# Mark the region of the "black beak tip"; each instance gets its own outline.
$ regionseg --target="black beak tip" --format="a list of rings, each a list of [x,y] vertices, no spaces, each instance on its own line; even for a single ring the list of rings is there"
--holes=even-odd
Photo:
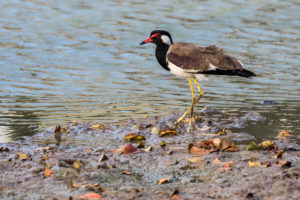
[[[142,45],[146,43],[143,41],[139,44]]]

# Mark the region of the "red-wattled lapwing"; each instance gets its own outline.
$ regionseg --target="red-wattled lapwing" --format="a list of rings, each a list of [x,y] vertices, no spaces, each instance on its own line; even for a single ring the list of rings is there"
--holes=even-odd
[[[173,43],[172,38],[169,32],[162,30],[153,30],[151,33],[149,38],[141,42],[140,45],[152,42],[156,44],[156,49],[155,54],[158,62],[163,68],[178,76],[188,78],[192,93],[192,104],[184,114],[176,120],[176,127],[180,123],[189,112],[191,112],[191,117],[189,121],[188,132],[190,131],[191,127],[194,106],[204,94],[199,84],[196,79],[200,79],[207,75],[223,75],[247,77],[256,76],[253,72],[243,69],[242,64],[240,61],[224,53],[223,49],[217,47],[213,45],[212,46],[202,47],[191,43],[179,42]],[[196,99],[195,96],[192,80],[196,85],[200,94]]]

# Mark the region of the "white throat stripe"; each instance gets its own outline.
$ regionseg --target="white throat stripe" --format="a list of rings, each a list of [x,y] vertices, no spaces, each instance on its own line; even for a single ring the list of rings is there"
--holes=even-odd
[[[162,41],[166,44],[171,45],[171,41],[169,37],[165,35],[162,35],[161,37]]]

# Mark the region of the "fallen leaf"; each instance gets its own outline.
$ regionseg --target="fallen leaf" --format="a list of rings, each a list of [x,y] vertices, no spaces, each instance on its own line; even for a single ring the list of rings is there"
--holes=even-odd
[[[201,141],[203,142],[198,142],[198,143],[200,147],[201,148],[209,150],[214,149],[215,149],[215,146],[213,140],[209,139],[210,140]]]
[[[140,142],[139,143],[137,147],[138,148],[144,148],[145,146],[145,141],[144,140]]]
[[[152,151],[153,148],[154,147],[150,146],[148,147],[143,151],[148,152]]]
[[[80,164],[78,162],[74,162],[73,165],[74,169],[79,170],[80,168]]]
[[[146,140],[145,136],[144,136],[137,134],[133,133],[129,133],[127,134],[123,137],[123,138],[125,142],[138,142],[142,140]]]
[[[248,161],[248,166],[249,168],[260,167],[267,167],[267,165],[262,165],[261,162],[257,161]]]
[[[70,128],[66,128],[68,129],[64,132],[66,133],[69,133],[70,132]]]
[[[282,130],[278,133],[277,137],[281,137],[285,138],[286,137],[290,137],[291,135],[291,131],[289,130]]]
[[[170,200],[180,200],[179,192],[180,191],[176,190],[171,194],[171,196]]]
[[[120,154],[124,152],[125,146],[126,145],[122,146],[116,149],[111,150],[111,152],[115,153],[119,153]]]
[[[137,148],[135,147],[131,144],[127,144],[124,148],[123,154],[131,154],[137,151]]]
[[[21,152],[18,152],[17,150],[16,154],[18,155],[18,159],[21,160],[26,160],[30,158],[30,154],[25,154]]]
[[[151,130],[151,134],[157,134],[158,135],[160,131],[160,129],[156,127],[153,127]]]
[[[225,162],[221,162],[223,161],[219,160],[219,158],[215,158],[212,162],[212,164],[219,165],[224,165],[227,163]]]
[[[220,135],[225,135],[233,133],[229,130],[226,130],[224,127],[223,130],[218,132],[217,134]]]
[[[158,184],[164,184],[169,182],[170,178],[171,177],[165,177],[167,178],[163,178],[158,181]]]
[[[88,190],[90,190],[94,192],[99,193],[104,191],[103,187],[98,183],[94,183],[96,184],[84,184],[81,186]]]
[[[78,122],[74,120],[72,122],[73,127],[74,126],[78,126]]]
[[[281,161],[283,160],[279,161],[279,163],[281,166],[282,167],[290,167],[291,166],[291,162],[289,161]]]
[[[159,143],[160,147],[164,147],[168,145],[167,144],[165,141],[162,141]]]
[[[104,125],[97,123],[96,123],[92,125],[92,128],[95,129],[99,129],[104,130],[105,129]]]
[[[52,170],[48,168],[47,168],[44,170],[43,177],[48,177],[52,175]]]
[[[190,153],[192,154],[203,155],[207,155],[211,153],[211,150],[200,149],[200,148],[193,146],[192,148],[191,146]]]
[[[176,130],[172,128],[167,128],[169,129],[165,129],[160,132],[160,137],[168,136],[172,136],[177,135],[177,134]]]
[[[93,148],[87,148],[89,149],[85,149],[84,151],[89,152],[94,152]]]
[[[232,148],[237,150],[236,145],[232,142],[231,142],[228,140],[227,139],[225,136],[224,139],[223,137],[220,143],[219,150],[224,151],[227,149]]]
[[[95,200],[97,200],[102,198],[99,194],[95,193],[88,193],[86,194],[81,196],[77,196],[78,199]]]
[[[219,147],[221,142],[221,139],[219,138],[215,138],[214,140],[213,138],[213,143],[215,147]]]
[[[232,162],[226,162],[224,166],[225,167],[218,168],[218,171],[222,172],[230,170],[232,170],[231,166]]]
[[[266,150],[271,150],[275,148],[276,148],[276,144],[272,141],[271,140],[267,140],[265,141],[264,141],[258,145],[261,149]]]
[[[122,171],[119,173],[127,175],[132,175],[132,173],[128,171]]]
[[[199,157],[192,157],[187,159],[188,161],[188,162],[196,164],[205,163],[205,160],[203,158]]]
[[[98,161],[101,162],[108,160],[108,158],[103,152]]]
[[[235,152],[239,151],[237,148],[231,147],[224,150],[226,152]]]
[[[260,148],[255,142],[251,142],[249,146],[246,147],[246,150],[250,151],[253,150],[259,150]]]
[[[149,128],[152,128],[154,126],[151,124],[149,124],[145,126],[140,126],[139,129],[139,131],[143,131]]]
[[[278,151],[277,153],[273,158],[279,159],[282,158],[284,151],[282,150],[283,151]]]

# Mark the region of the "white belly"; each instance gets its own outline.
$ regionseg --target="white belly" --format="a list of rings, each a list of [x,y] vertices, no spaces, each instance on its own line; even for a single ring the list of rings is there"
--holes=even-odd
[[[188,73],[186,72],[181,68],[177,66],[170,62],[168,62],[168,66],[169,68],[171,73],[175,75],[187,78],[193,78],[195,77],[193,73]]]

